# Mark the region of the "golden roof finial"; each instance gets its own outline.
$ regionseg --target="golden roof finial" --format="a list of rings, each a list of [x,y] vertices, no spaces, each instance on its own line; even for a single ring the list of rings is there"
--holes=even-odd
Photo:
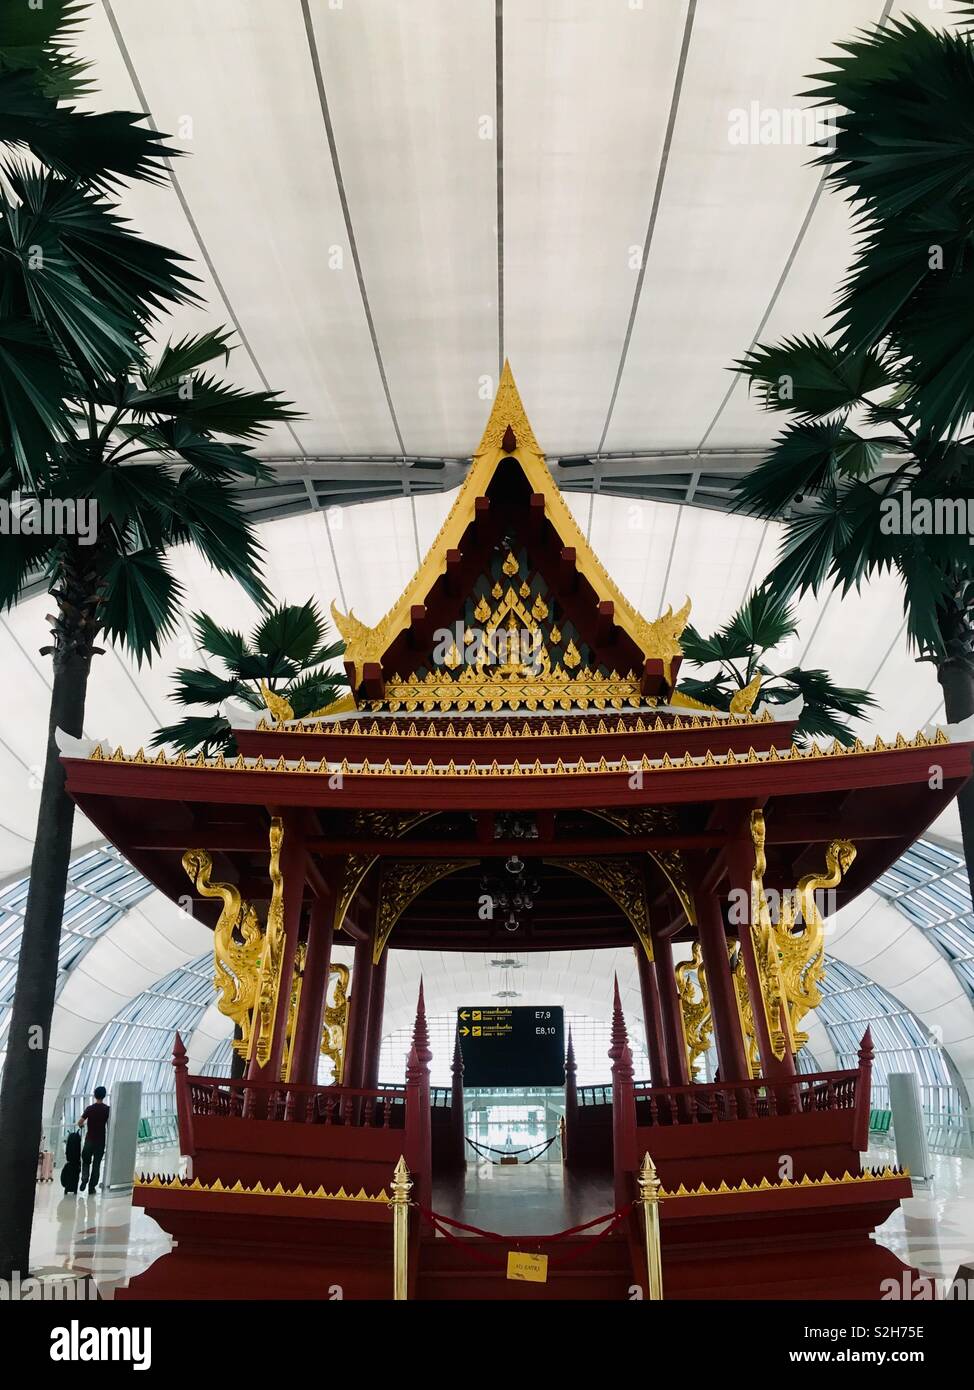
[[[473,456],[475,460],[491,449],[501,449],[509,453],[519,450],[528,450],[540,457],[543,455],[525,411],[509,362],[505,360],[492,409],[479,445]],[[512,446],[508,430],[514,435],[514,442]]]

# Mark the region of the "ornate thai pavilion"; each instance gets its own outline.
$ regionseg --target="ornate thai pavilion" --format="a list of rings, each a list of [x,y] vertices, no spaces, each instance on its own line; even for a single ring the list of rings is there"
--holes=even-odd
[[[772,717],[754,680],[725,713],[699,705],[677,689],[690,600],[679,594],[655,621],[636,612],[590,549],[551,476],[507,366],[489,420],[453,507],[414,578],[374,628],[332,607],[345,644],[350,696],[303,721],[269,691],[267,719],[236,731],[236,759],[105,750],[65,759],[69,791],[83,811],[149,881],[212,927],[219,1008],[234,1024],[234,1077],[188,1076],[182,1042],[174,1044],[181,1147],[191,1174],[137,1187],[137,1198],[179,1244],[130,1287],[129,1296],[206,1295],[230,1268],[247,1288],[258,1265],[279,1297],[305,1293],[340,1266],[347,1297],[389,1295],[390,1206],[405,1202],[400,1156],[411,1173],[409,1296],[446,1297],[456,1286],[489,1298],[525,1291],[477,1268],[473,1250],[432,1236],[438,1181],[464,1169],[461,1049],[451,1090],[431,1098],[422,993],[404,1089],[379,1084],[385,975],[391,950],[494,951],[509,938],[513,910],[521,952],[631,946],[638,962],[651,1077],[637,1080],[618,995],[614,1007],[611,1106],[588,1106],[566,1057],[565,1183],[598,1171],[611,1175],[615,1225],[608,1240],[579,1245],[574,1270],[593,1296],[611,1296],[649,1277],[634,1215],[644,1154],[650,1152],[663,1186],[661,1248],[669,1296],[876,1296],[880,1278],[903,1267],[868,1237],[911,1189],[906,1174],[861,1170],[868,1129],[871,1044],[867,1033],[856,1070],[799,1074],[796,1066],[824,967],[826,913],[871,886],[942,811],[971,772],[971,746],[920,733],[848,748],[795,741],[796,720]],[[513,861],[532,876],[531,911],[518,916],[498,888]],[[720,1067],[714,1083],[697,1080],[697,1061],[713,1039]],[[334,941],[354,942],[352,974],[332,964]],[[322,1052],[334,1060],[333,1084],[317,1084]],[[545,1296],[574,1296],[553,1276]],[[686,943],[691,958],[674,964],[674,945]]]

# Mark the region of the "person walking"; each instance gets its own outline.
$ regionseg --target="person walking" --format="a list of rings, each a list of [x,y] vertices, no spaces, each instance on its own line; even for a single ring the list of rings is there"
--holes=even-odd
[[[80,1190],[83,1194],[86,1189],[93,1194],[96,1190],[105,1149],[107,1129],[111,1109],[105,1102],[106,1090],[102,1085],[94,1089],[94,1103],[87,1107],[78,1122],[79,1128],[85,1128],[85,1138],[81,1154],[82,1164]]]

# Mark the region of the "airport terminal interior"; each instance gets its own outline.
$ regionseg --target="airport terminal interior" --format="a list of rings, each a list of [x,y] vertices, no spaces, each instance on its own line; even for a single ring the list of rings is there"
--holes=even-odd
[[[974,1288],[974,804],[970,539],[917,525],[883,526],[860,498],[974,499],[970,332],[932,326],[966,314],[974,199],[941,155],[881,179],[875,147],[907,139],[881,94],[855,104],[886,58],[921,140],[934,140],[936,63],[944,109],[974,111],[973,6],[859,0],[102,0],[75,8],[54,2],[61,38],[24,9],[0,41],[1,249],[37,241],[65,272],[56,293],[33,268],[1,300],[2,568],[0,762],[0,1276],[76,1283],[76,1295],[128,1303],[182,1299],[634,1300],[903,1299]],[[87,64],[74,113],[129,112],[85,161],[85,129],[59,137],[48,107],[70,53]],[[914,222],[926,247],[954,193],[944,268],[906,271]],[[57,221],[64,187],[77,194],[80,234]],[[132,130],[161,132],[135,157]]]

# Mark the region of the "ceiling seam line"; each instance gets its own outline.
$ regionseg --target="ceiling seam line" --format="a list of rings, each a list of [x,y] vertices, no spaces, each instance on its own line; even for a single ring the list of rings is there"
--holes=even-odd
[[[812,631],[797,656],[799,663],[807,661],[809,653],[835,593],[835,589],[831,588],[828,592],[816,618]]]
[[[640,300],[657,219],[682,90],[697,0],[689,0],[683,36],[654,191],[650,214],[637,280],[618,367],[605,422],[596,452],[601,452],[609,430],[626,362]]]
[[[505,359],[504,249],[504,173],[503,124],[504,110],[503,69],[503,0],[495,0],[495,124],[496,170],[497,268],[498,328],[498,377],[502,372]]]
[[[931,724],[943,708],[946,719],[944,700],[941,698],[928,718],[924,726]]]
[[[308,0],[301,0],[301,7],[318,97],[349,246],[355,268],[362,305],[370,335],[377,366],[396,438],[403,457],[406,452],[384,365],[353,228],[324,81],[314,27]]]
[[[907,621],[905,618],[896,632],[886,652],[881,659],[876,669],[867,684],[866,688],[870,690],[877,679],[884,666],[898,643],[907,625]]]
[[[666,568],[661,586],[659,602],[657,613],[657,619],[662,613],[662,609],[671,570],[684,510],[684,504],[680,504],[670,547]]]
[[[823,174],[818,184],[788,257],[760,321],[752,337],[747,355],[753,351],[771,315],[801,247],[815,211],[824,190],[827,175]],[[740,379],[740,373],[735,371],[725,395],[697,447],[702,448],[713,431],[736,388]]]
[[[0,832],[5,832],[16,838],[34,846],[35,841],[34,837],[22,834],[4,823],[0,823]],[[25,877],[21,872],[17,878]],[[16,879],[11,881],[18,881]]]
[[[321,512],[324,522],[330,551],[334,568],[343,610],[346,614],[351,612],[345,593],[340,569],[328,515],[328,508],[322,508]]]
[[[821,177],[788,258],[762,318],[752,338],[747,354],[753,351],[772,313],[801,246],[828,179],[828,169]],[[701,448],[714,429],[735,390],[740,379],[740,373],[735,372],[730,385],[700,443]],[[884,27],[894,0],[884,0],[883,10],[877,24],[878,29]]]
[[[235,330],[265,390],[269,393],[272,389],[235,311],[190,208],[171,159],[167,157],[164,162],[168,171],[172,187],[180,204],[203,261],[209,272]],[[154,118],[139,77],[111,5],[111,0],[101,0],[125,67],[145,116],[154,122]],[[303,456],[305,450],[291,423],[285,422],[286,428]]]
[[[152,708],[139,685],[135,680],[130,670],[122,658],[116,647],[112,645],[109,649],[121,668],[126,677],[135,690],[139,698],[145,706],[153,720],[158,722],[159,716]]]
[[[755,548],[754,555],[750,572],[746,581],[741,600],[741,605],[746,601],[751,589],[755,573],[767,532],[768,528],[771,523],[770,519],[765,521],[760,538]]]

